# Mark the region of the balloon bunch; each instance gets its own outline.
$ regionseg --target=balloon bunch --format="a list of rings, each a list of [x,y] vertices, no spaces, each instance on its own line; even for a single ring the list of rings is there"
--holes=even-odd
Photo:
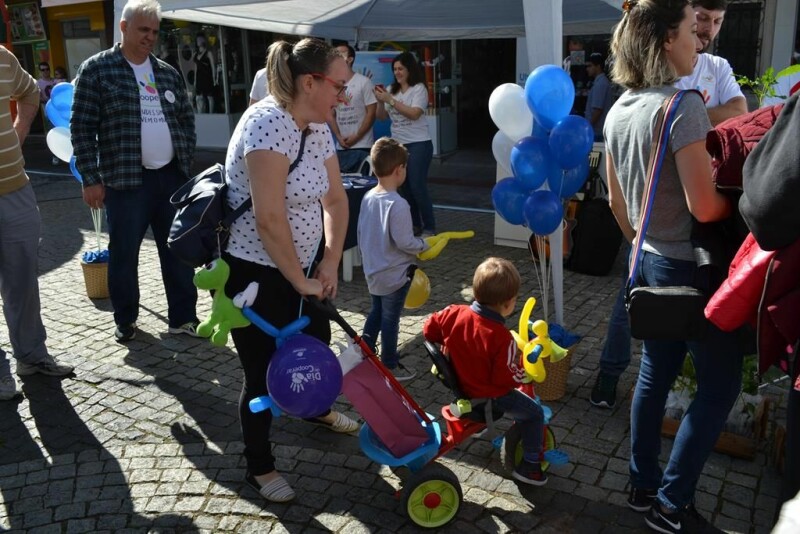
[[[499,130],[493,139],[492,150],[497,162],[505,171],[513,176],[500,180],[492,190],[492,200],[497,213],[510,224],[527,226],[535,235],[549,235],[558,229],[563,218],[562,199],[567,199],[579,191],[589,174],[588,156],[594,141],[594,132],[590,123],[582,117],[569,115],[575,96],[573,82],[567,73],[556,65],[544,65],[537,68],[528,76],[524,89],[518,85],[509,83],[497,87],[489,98],[489,112]]]
[[[45,113],[47,117],[54,126],[47,134],[46,139],[47,145],[51,152],[59,159],[69,164],[73,177],[82,184],[82,177],[76,168],[71,139],[70,122],[71,109],[74,95],[74,87],[72,83],[62,82],[53,87],[50,98],[45,106]]]
[[[550,338],[548,324],[541,320],[530,322],[530,316],[536,301],[532,296],[527,301],[520,316],[519,327],[519,332],[510,331],[522,353],[522,361],[527,374],[535,381],[541,383],[546,379],[546,370],[544,364],[544,358],[550,358],[552,363],[558,362],[566,356],[567,352]],[[534,337],[529,340],[529,327]]]

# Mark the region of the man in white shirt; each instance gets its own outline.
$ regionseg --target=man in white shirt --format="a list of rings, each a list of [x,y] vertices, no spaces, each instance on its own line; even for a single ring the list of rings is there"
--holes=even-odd
[[[748,112],[746,99],[734,77],[728,61],[723,58],[702,52],[711,45],[721,29],[727,5],[727,0],[692,0],[691,4],[697,16],[697,36],[702,45],[695,60],[695,66],[692,75],[681,79],[674,85],[680,89],[696,89],[701,92],[704,98],[711,123],[715,126],[725,120]]]
[[[355,58],[355,50],[351,45],[342,44],[335,47],[345,60],[349,69],[345,95],[340,103],[334,111],[334,115],[328,123],[337,141],[337,154],[342,173],[353,173],[359,171],[365,159],[369,156],[369,152],[373,142],[373,132],[372,128],[375,121],[377,106],[377,100],[374,94],[374,87],[370,79],[359,73],[354,72],[353,65]]]

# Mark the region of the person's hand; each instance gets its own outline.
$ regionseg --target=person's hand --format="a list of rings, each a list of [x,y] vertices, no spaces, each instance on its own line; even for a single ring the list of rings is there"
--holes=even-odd
[[[343,141],[342,146],[349,148],[358,141],[358,140],[355,135],[350,135],[344,138],[343,137]]]
[[[327,261],[324,258],[318,265],[314,274],[314,278],[318,280],[321,284],[323,289],[323,297],[328,298],[335,299],[338,288],[338,265],[331,265],[331,262]]]
[[[346,137],[337,136],[337,140],[339,144],[342,148],[350,148],[349,137],[350,136]]]
[[[83,189],[83,198],[85,203],[91,208],[99,209],[103,207],[104,203],[104,184],[94,184],[96,185],[84,186]]]
[[[376,99],[384,103],[384,104],[390,102],[392,98],[391,94],[382,87],[376,86],[374,90],[375,95]]]
[[[294,286],[295,290],[302,296],[314,296],[321,300],[325,298],[325,293],[322,285],[318,279],[310,279],[304,278],[302,282]]]

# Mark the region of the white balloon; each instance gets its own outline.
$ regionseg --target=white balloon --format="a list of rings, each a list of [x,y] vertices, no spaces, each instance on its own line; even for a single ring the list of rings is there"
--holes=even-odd
[[[497,162],[504,171],[506,171],[506,176],[512,176],[512,171],[510,161],[511,150],[515,144],[512,140],[501,131],[497,131],[492,141],[492,152]]]
[[[524,90],[521,86],[511,83],[507,83],[499,86],[493,91],[489,99],[489,113],[496,126],[511,140],[515,142],[524,137],[531,135],[533,124],[533,115],[527,105]]]
[[[73,154],[73,147],[71,141],[71,134],[69,128],[63,127],[54,127],[47,133],[46,140],[47,145],[51,152],[59,159],[65,162],[69,162]]]

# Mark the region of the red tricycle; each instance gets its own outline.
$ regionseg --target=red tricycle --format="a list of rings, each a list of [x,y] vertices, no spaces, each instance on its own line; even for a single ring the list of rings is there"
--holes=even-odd
[[[491,409],[491,404],[477,403],[469,409],[470,402],[461,393],[449,362],[436,346],[426,342],[426,348],[434,364],[435,373],[454,394],[455,401],[441,409],[447,433],[421,408],[381,362],[367,344],[343,318],[333,304],[328,300],[314,303],[345,331],[360,352],[350,364],[343,362],[344,378],[343,392],[365,421],[359,433],[359,443],[364,454],[375,462],[392,467],[406,466],[412,472],[397,495],[402,498],[404,510],[415,524],[424,528],[439,528],[456,518],[463,496],[459,480],[451,470],[435,461],[468,438],[486,429],[493,430],[493,420],[503,415]],[[515,424],[492,442],[500,450],[503,466],[511,472],[522,459],[521,434]],[[542,468],[568,462],[568,456],[556,448],[556,440],[548,425],[552,412],[547,406],[542,406],[545,416]],[[526,393],[533,396],[532,387],[525,385]]]

